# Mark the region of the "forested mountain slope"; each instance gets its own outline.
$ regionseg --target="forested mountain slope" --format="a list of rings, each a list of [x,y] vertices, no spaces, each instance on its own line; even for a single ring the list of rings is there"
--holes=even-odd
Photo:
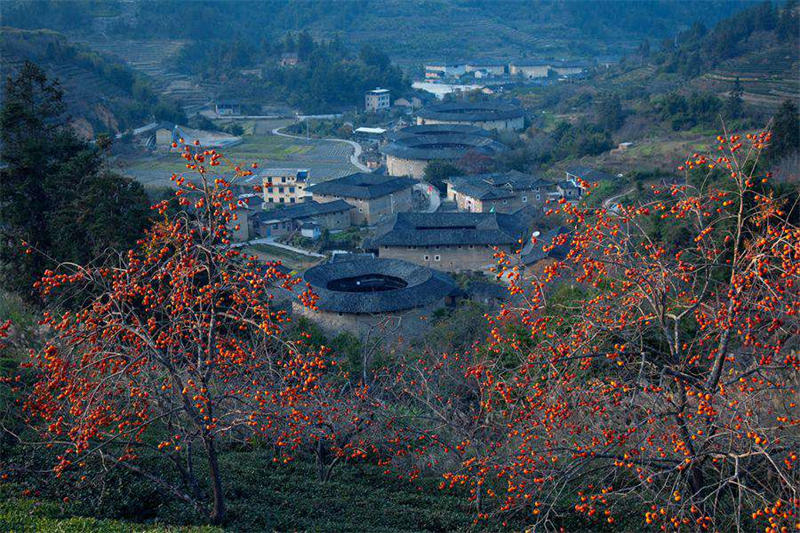
[[[331,38],[338,34],[356,50],[366,42],[382,49],[396,61],[497,56],[520,57],[621,55],[634,49],[642,39],[670,37],[698,20],[709,25],[753,3],[740,1],[671,2],[667,1],[631,2],[557,1],[429,0],[354,0],[335,3],[335,10],[330,2],[270,0],[258,2],[152,2],[136,0],[125,2],[41,2],[43,9],[29,10],[24,1],[11,1],[4,10],[5,24],[23,28],[50,28],[69,33],[97,34],[130,39],[217,39],[240,35],[257,41],[277,37],[288,31],[309,30],[315,38]]]
[[[27,60],[40,65],[51,79],[58,79],[64,91],[68,112],[72,119],[73,126],[85,137],[90,138],[101,132],[115,133],[141,125],[155,119],[177,120],[182,118],[182,110],[173,102],[157,95],[148,78],[133,70],[122,61],[87,49],[71,42],[63,35],[49,30],[26,30],[4,27],[0,33],[0,50],[3,77],[13,73]]]

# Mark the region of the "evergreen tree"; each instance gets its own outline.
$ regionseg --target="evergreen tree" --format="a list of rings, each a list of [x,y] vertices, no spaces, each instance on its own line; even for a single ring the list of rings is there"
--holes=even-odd
[[[777,25],[777,30],[778,36],[781,40],[792,39],[796,40],[798,35],[800,34],[800,21],[795,11],[797,8],[798,4],[797,0],[788,0],[780,14]]]
[[[615,131],[620,128],[624,120],[624,116],[619,95],[617,94],[607,94],[599,99],[595,109],[596,119],[599,126],[608,131]]]
[[[743,113],[743,98],[742,100],[743,90],[739,77],[737,76],[733,87],[729,93],[728,98],[725,104],[725,114],[727,119],[736,119],[741,117]]]
[[[2,108],[0,112],[0,140],[2,144],[2,159],[6,165],[0,172],[0,283],[5,287],[33,300],[32,285],[53,262],[68,261],[90,261],[98,253],[108,247],[123,249],[132,245],[141,234],[147,222],[148,202],[141,184],[109,173],[103,164],[100,151],[79,138],[68,126],[64,117],[63,92],[57,82],[48,80],[41,68],[27,61],[15,77],[9,77],[6,81]],[[27,253],[23,242],[36,249],[36,253]]]
[[[776,161],[787,155],[800,151],[800,120],[797,107],[793,102],[787,99],[783,103],[775,115],[772,130],[772,141],[767,153],[768,156],[771,161]]]

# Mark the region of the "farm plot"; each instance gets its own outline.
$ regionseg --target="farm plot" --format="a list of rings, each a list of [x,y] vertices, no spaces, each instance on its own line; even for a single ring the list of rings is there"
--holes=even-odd
[[[260,168],[278,167],[287,168],[306,168],[310,170],[312,181],[317,182],[340,177],[356,171],[349,159],[353,148],[343,143],[311,139],[307,140],[294,139],[267,134],[256,133],[243,136],[243,143],[225,149],[225,156],[235,162],[248,165],[256,162]],[[151,187],[169,186],[171,173],[182,173],[186,171],[185,162],[175,152],[140,156],[140,158],[119,162],[123,173]],[[264,131],[259,126],[254,131]]]

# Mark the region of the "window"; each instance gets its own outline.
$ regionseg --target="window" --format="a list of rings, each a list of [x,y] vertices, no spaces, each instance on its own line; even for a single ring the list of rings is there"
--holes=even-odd
[[[274,198],[270,197],[268,199],[269,204],[270,203],[274,203]]]
[[[279,193],[283,193],[284,192],[284,188],[283,187],[279,187],[278,190]]]
[[[528,202],[527,201],[527,196],[522,196],[521,201],[524,203]]]
[[[437,262],[441,260],[441,259],[440,255],[435,255],[434,257],[434,261],[438,261]]]
[[[290,198],[290,203],[295,203],[295,198],[293,197]]]
[[[537,194],[536,197],[537,200],[540,200],[541,198],[539,194]]]
[[[430,256],[428,255],[424,255],[423,258],[424,261],[428,261],[430,260]]]
[[[507,200],[503,200],[503,202],[502,202],[504,205],[508,203],[508,202]]]
[[[285,183],[286,182],[286,178],[285,177],[281,177],[281,183]]]
[[[279,199],[280,203],[284,203],[285,201],[286,200],[282,197]]]
[[[268,187],[267,192],[271,194],[272,192],[273,194],[273,187]]]
[[[294,193],[295,191],[295,187],[289,187],[289,193]]]

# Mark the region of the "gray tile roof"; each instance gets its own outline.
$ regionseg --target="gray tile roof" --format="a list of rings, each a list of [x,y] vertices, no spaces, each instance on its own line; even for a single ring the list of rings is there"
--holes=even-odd
[[[309,218],[316,216],[349,210],[355,207],[342,200],[337,200],[330,202],[320,203],[312,200],[304,202],[257,213],[254,217],[262,221],[281,220],[293,220]]]
[[[610,174],[605,172],[588,167],[581,166],[567,168],[566,173],[573,176],[576,176],[587,182],[610,181],[616,180],[616,176]]]
[[[317,307],[323,311],[353,314],[368,314],[401,311],[433,304],[450,294],[456,287],[455,283],[448,275],[432,269],[396,259],[361,258],[357,259],[333,262],[310,268],[304,275],[304,280],[310,284],[314,293],[318,296]],[[387,277],[404,286],[387,290],[363,291],[334,290],[330,288],[336,280],[342,280],[355,284],[362,282],[366,283],[378,277]]]
[[[568,237],[564,244],[559,244],[549,248],[553,244],[553,240],[558,236],[569,233],[568,229],[564,227],[561,227],[548,231],[537,237],[535,245],[528,241],[523,249],[520,258],[523,264],[530,265],[546,258],[551,258],[559,260],[565,259],[571,248],[571,239]]]
[[[419,111],[418,116],[424,119],[472,122],[477,121],[483,121],[502,120],[519,118],[525,116],[522,108],[512,102],[496,101],[485,101],[483,102],[450,102],[429,106]]]
[[[457,192],[482,200],[489,200],[513,197],[515,191],[527,191],[539,188],[546,190],[555,189],[555,184],[537,177],[512,170],[504,173],[484,174],[469,176],[457,176],[447,180]]]
[[[445,212],[425,213],[398,213],[388,231],[372,240],[372,246],[418,246],[455,245],[515,245],[524,235],[532,219],[521,210],[513,214]]]
[[[365,173],[355,173],[344,177],[319,183],[307,189],[314,194],[346,198],[367,199],[372,199],[386,196],[404,189],[411,188],[416,181],[409,178],[389,176],[381,174]]]
[[[406,127],[390,133],[388,137],[392,140],[405,137],[417,135],[429,135],[434,136],[438,135],[461,134],[471,134],[486,137],[490,137],[492,133],[477,126],[470,125],[448,124],[425,124],[423,125],[415,125]]]
[[[420,134],[399,136],[393,141],[379,148],[381,153],[405,159],[426,160],[434,160],[438,159],[449,160],[461,158],[468,152],[473,152],[484,155],[491,156],[506,151],[507,147],[501,143],[487,136],[473,133],[439,133],[435,134],[424,133]]]
[[[464,177],[455,177],[447,180],[455,191],[475,199],[484,200],[491,200],[514,197],[514,192],[509,189],[494,186],[481,179],[475,179]]]

